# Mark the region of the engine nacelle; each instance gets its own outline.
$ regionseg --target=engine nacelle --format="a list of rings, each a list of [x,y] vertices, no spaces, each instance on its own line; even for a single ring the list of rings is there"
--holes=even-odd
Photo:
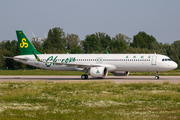
[[[110,73],[113,73],[114,76],[128,76],[129,75],[129,71],[115,71]]]
[[[93,77],[100,77],[101,78],[102,77],[106,77],[108,73],[108,72],[107,68],[103,67],[92,67],[89,72],[89,74]]]

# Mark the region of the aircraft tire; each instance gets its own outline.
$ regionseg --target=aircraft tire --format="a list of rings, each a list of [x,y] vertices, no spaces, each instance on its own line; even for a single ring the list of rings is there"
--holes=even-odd
[[[156,80],[159,79],[159,76],[156,76],[155,78]]]
[[[88,79],[88,75],[85,75],[85,79]]]
[[[81,79],[84,79],[82,80],[88,79],[88,75],[84,74],[82,76],[81,74]]]
[[[81,75],[81,79],[84,79],[82,80],[86,79],[85,75],[83,75],[85,74]]]

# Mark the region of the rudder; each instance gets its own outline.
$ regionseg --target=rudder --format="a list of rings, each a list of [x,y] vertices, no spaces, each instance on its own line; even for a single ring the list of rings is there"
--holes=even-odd
[[[34,51],[36,54],[42,54],[40,53],[39,53],[28,39],[25,34],[24,34],[22,30],[17,30],[16,33],[18,41],[18,43],[21,55],[32,55]]]

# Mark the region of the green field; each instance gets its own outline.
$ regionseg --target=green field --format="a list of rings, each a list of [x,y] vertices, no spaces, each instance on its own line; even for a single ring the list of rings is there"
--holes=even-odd
[[[115,119],[117,120],[122,119],[122,120],[126,119],[133,120],[131,119],[142,120],[140,119],[152,120],[156,119],[159,120],[180,119],[180,84],[171,84],[167,82],[163,83],[130,83],[116,84],[112,82],[85,82],[81,83],[77,82],[70,83],[66,82],[53,82],[37,81],[35,82],[0,82],[0,119],[17,120],[21,119],[26,120],[30,119],[35,120],[39,120],[46,119],[44,120],[66,119],[83,120],[81,119],[90,120],[96,119],[103,120]]]
[[[75,71],[59,71],[45,70],[38,69],[34,70],[0,70],[0,75],[81,75],[85,72]],[[173,70],[171,71],[159,72],[159,75],[170,75],[179,76],[180,74],[180,70]],[[129,76],[130,75],[134,75],[132,76],[137,75],[135,76],[144,75],[153,76],[156,74],[153,72],[130,72]],[[112,75],[114,74],[111,74],[109,71],[108,75]]]

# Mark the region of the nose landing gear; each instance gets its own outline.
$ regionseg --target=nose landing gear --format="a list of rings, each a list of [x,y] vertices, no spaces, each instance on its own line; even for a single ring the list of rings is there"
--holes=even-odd
[[[158,78],[159,80],[158,71],[155,71],[155,75],[156,73],[155,77],[156,81]]]

